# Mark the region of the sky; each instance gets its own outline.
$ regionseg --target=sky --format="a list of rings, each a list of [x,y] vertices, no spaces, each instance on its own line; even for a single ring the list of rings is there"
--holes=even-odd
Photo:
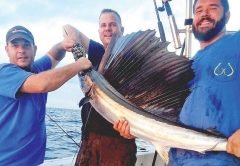
[[[16,25],[22,25],[28,28],[33,34],[35,38],[35,42],[38,48],[36,59],[43,55],[55,44],[59,42],[63,39],[62,32],[62,26],[66,24],[71,24],[90,38],[100,42],[98,35],[98,20],[101,10],[105,8],[110,8],[118,11],[122,18],[122,23],[125,29],[125,34],[127,34],[141,30],[154,29],[157,31],[157,35],[158,37],[157,18],[153,1],[151,0],[91,0],[87,1],[79,0],[28,0],[0,0],[0,4],[1,8],[0,13],[0,63],[8,62],[4,47],[5,47],[5,35],[10,28]],[[83,97],[77,77],[74,77],[60,88],[48,94],[48,98],[47,107],[63,108],[78,109],[78,102]],[[184,25],[186,0],[172,0],[170,3],[174,15],[179,29],[183,29]],[[230,31],[235,31],[240,29],[239,19],[238,15],[240,14],[238,7],[240,6],[240,0],[229,0],[230,4],[231,17],[226,29]],[[159,14],[165,30],[167,41],[171,42],[172,40],[167,16],[165,12]],[[65,58],[59,63],[58,68],[74,61],[71,54],[67,53]],[[193,43],[193,52],[198,49],[198,45],[195,40]],[[161,0],[156,0],[158,8],[161,5]],[[181,34],[181,39],[184,37]]]

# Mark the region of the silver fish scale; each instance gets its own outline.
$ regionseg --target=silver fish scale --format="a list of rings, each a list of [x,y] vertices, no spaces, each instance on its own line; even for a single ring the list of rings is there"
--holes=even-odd
[[[72,49],[73,56],[75,60],[77,60],[82,57],[86,57],[86,53],[84,48],[82,44],[78,43],[75,43]]]

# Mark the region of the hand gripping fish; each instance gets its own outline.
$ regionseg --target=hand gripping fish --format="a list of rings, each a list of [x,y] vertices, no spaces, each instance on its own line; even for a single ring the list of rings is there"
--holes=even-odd
[[[99,67],[98,71],[92,70],[83,75],[78,75],[82,81],[83,92],[89,97],[89,101],[94,108],[107,120],[112,123],[122,118],[128,119],[131,134],[135,136],[150,142],[154,145],[159,154],[167,161],[167,150],[172,147],[197,151],[203,153],[206,151],[226,151],[226,138],[207,132],[185,126],[178,121],[179,111],[190,92],[187,85],[190,80],[195,76],[191,68],[192,61],[184,57],[178,56],[171,52],[167,51],[168,42],[160,42],[155,35],[155,31],[151,30],[146,30],[133,33],[127,35],[119,38],[113,38],[109,46],[106,50]],[[78,35],[79,31],[70,25],[64,26],[65,32],[72,35],[76,39],[78,39]],[[80,41],[76,40],[76,44]]]

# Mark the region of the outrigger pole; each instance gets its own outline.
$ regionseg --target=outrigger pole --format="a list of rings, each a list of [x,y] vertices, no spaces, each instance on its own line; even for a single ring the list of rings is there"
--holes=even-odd
[[[176,24],[175,19],[168,1],[172,1],[170,0],[162,0],[163,6],[158,8],[156,4],[156,0],[153,0],[158,21],[158,25],[160,36],[161,41],[166,41],[164,30],[162,23],[160,20],[159,14],[158,11],[162,12],[165,10],[166,10],[168,17],[170,26],[175,49],[178,49],[182,47],[182,51],[181,55],[186,56],[184,57],[190,58],[191,56],[191,51],[192,44],[191,46],[192,38],[192,34],[191,36],[192,30],[192,13],[193,9],[192,4],[192,0],[186,0],[186,12],[185,25],[185,29],[181,30],[178,29]],[[185,33],[185,39],[183,44],[181,44],[179,33]]]

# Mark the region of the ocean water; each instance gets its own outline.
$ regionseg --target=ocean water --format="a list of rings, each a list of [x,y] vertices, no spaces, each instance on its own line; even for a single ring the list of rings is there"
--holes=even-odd
[[[81,132],[81,121],[80,110],[69,109],[53,108],[47,108],[46,122],[47,138],[47,145],[45,157],[45,160],[55,159],[68,157],[73,156],[77,153],[78,149],[78,145],[76,143],[80,144]],[[61,130],[63,129],[64,131]],[[68,134],[69,136],[66,135]]]
[[[76,156],[79,149],[79,148],[77,144],[80,144],[81,132],[81,117],[80,110],[55,108],[47,108],[46,115],[46,119],[47,141],[47,145],[45,157],[45,160],[58,159],[69,157]],[[138,147],[138,152],[143,152],[147,151],[153,147],[148,143],[143,140],[137,138],[136,142]],[[69,136],[66,135],[68,134]]]

